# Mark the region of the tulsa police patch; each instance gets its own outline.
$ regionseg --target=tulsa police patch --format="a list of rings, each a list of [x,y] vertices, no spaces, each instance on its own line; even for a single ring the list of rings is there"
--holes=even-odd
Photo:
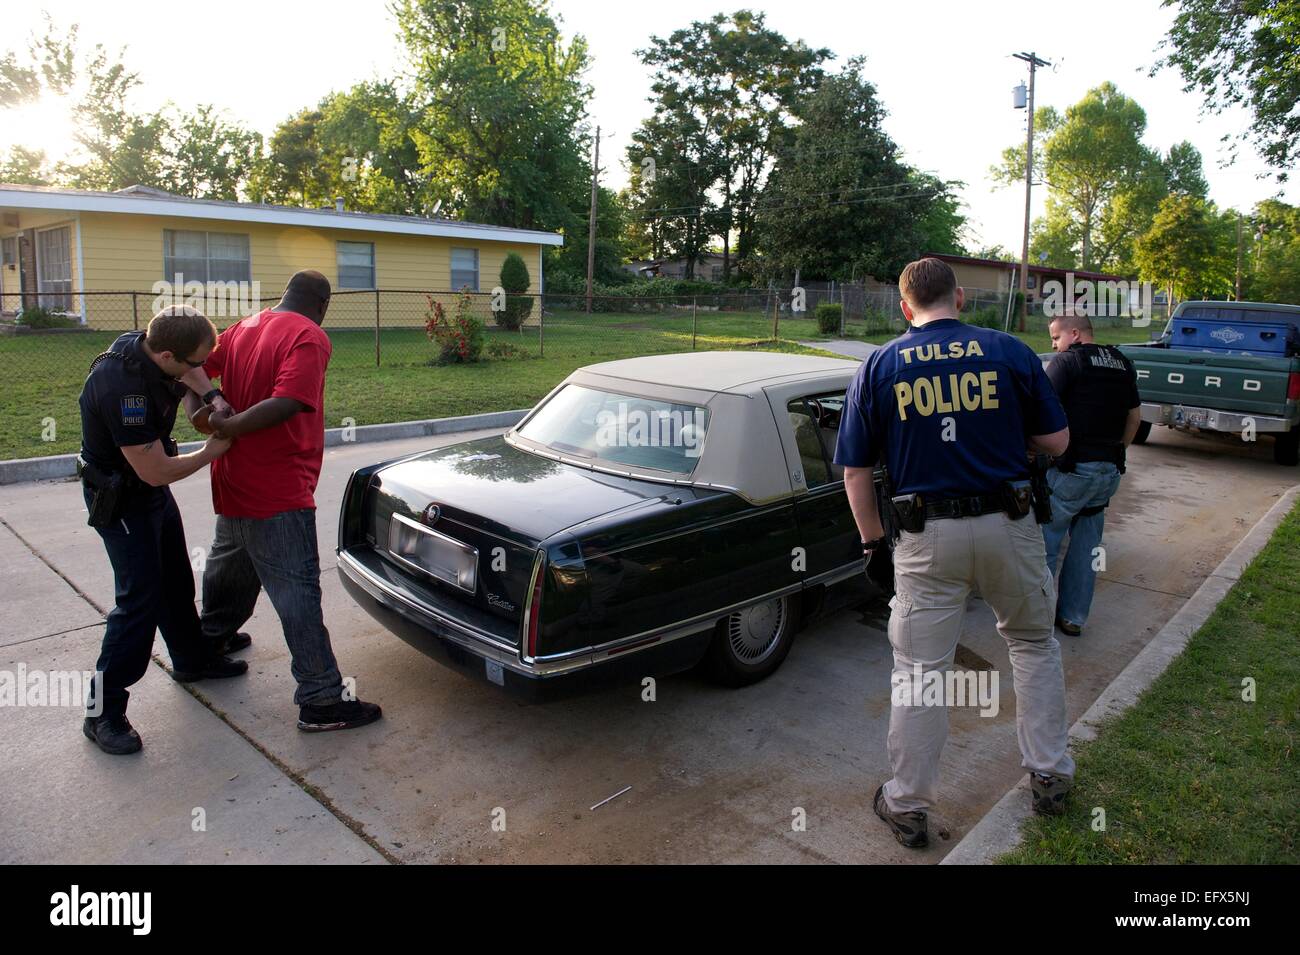
[[[120,401],[123,426],[142,426],[146,424],[146,398],[142,395],[124,395]]]

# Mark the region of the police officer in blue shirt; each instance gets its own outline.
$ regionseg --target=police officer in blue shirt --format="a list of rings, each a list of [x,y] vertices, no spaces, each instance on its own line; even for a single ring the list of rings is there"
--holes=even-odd
[[[910,263],[900,275],[901,307],[911,329],[868,356],[848,392],[834,460],[845,467],[846,490],[868,556],[886,545],[872,478],[874,465],[887,465],[894,521],[902,529],[893,554],[895,582],[888,633],[894,656],[888,746],[893,777],[876,790],[873,809],[905,847],[927,845],[927,815],[938,799],[940,757],[948,732],[949,679],[969,593],[975,588],[995,612],[998,629],[1008,646],[1017,700],[1017,733],[1024,766],[1030,773],[1033,809],[1046,813],[1060,813],[1075,770],[1068,748],[1061,651],[1053,633],[1054,583],[1045,562],[1042,532],[1031,510],[1028,452],[1062,454],[1069,443],[1064,412],[1033,350],[1009,334],[965,325],[956,318],[965,300],[952,269],[941,260],[926,258]]]
[[[83,441],[78,466],[90,522],[103,540],[115,577],[115,606],[109,615],[82,730],[106,753],[117,755],[139,751],[143,743],[126,718],[127,688],[143,677],[148,666],[155,630],[160,631],[171,656],[174,678],[181,682],[236,676],[247,671],[246,662],[230,660],[202,634],[196,609],[194,579],[179,510],[168,486],[207,465],[231,446],[229,441],[211,436],[200,450],[179,456],[171,434],[178,408],[184,400],[188,413],[208,408],[178,380],[201,366],[216,343],[216,330],[205,316],[189,306],[172,306],[155,315],[145,332],[123,334],[93,363],[80,395]]]

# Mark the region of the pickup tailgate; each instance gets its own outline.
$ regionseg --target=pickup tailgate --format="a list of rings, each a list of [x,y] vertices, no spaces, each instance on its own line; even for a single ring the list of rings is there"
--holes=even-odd
[[[1270,416],[1288,416],[1288,401],[1295,402],[1300,360],[1282,357],[1240,356],[1145,346],[1127,346],[1122,349],[1136,367],[1140,395],[1144,402],[1188,405]]]

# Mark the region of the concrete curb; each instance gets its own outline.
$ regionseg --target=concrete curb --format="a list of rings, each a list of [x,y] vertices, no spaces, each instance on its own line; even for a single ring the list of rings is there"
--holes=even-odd
[[[325,430],[325,446],[332,447],[347,444],[383,441],[485,429],[513,427],[531,408],[460,416]],[[75,454],[57,455],[0,461],[0,485],[67,478],[75,475]],[[182,444],[180,450],[185,453],[201,448],[201,441]]]
[[[1192,634],[1205,622],[1300,497],[1300,484],[1284,493],[1156,635],[1121,672],[1069,730],[1072,743],[1095,739],[1101,723],[1126,711],[1184,649]],[[939,864],[968,865],[990,864],[999,856],[1019,846],[1022,823],[1031,816],[1027,773],[958,843]]]

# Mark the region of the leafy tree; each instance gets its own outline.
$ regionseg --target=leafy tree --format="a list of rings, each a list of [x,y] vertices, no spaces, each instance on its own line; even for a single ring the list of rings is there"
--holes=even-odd
[[[15,145],[6,157],[0,158],[0,182],[16,184],[39,185],[52,185],[54,173],[49,165],[44,151],[37,149],[29,149],[20,145]]]
[[[1290,168],[1300,156],[1300,72],[1300,5],[1294,0],[1163,0],[1162,6],[1178,8],[1169,36],[1160,46],[1170,52],[1153,67],[1152,74],[1167,67],[1179,71],[1187,92],[1200,91],[1211,112],[1220,112],[1232,106],[1245,106],[1253,116],[1249,130],[1241,136],[1253,142],[1277,173],[1278,181],[1285,181]]]
[[[853,58],[841,73],[825,76],[818,87],[798,105],[799,124],[777,152],[775,165],[758,206],[758,245],[768,275],[791,276],[797,268],[802,277],[849,279],[856,275],[895,276],[905,263],[924,251],[960,251],[959,234],[964,222],[950,184],[911,169],[898,157],[898,149],[881,126],[885,113],[873,85],[862,77],[863,59]]]
[[[1159,158],[1140,141],[1146,126],[1146,115],[1137,103],[1124,95],[1111,83],[1107,82],[1094,89],[1060,115],[1049,107],[1037,111],[1035,118],[1036,132],[1042,136],[1042,147],[1035,146],[1035,156],[1041,155],[1041,176],[1049,186],[1047,227],[1059,233],[1068,221],[1077,232],[1080,268],[1090,270],[1096,267],[1094,245],[1105,207],[1117,195],[1133,185]],[[995,179],[1005,185],[1023,184],[1025,147],[1020,145],[1004,150],[1002,164],[991,171]]]
[[[1149,229],[1136,240],[1135,251],[1136,262],[1144,279],[1157,283],[1169,291],[1171,301],[1198,296],[1210,297],[1229,294],[1233,286],[1235,262],[1235,215],[1221,215],[1212,204],[1198,197],[1184,194],[1171,194],[1162,201]]]
[[[1252,300],[1292,304],[1300,304],[1300,209],[1277,200],[1267,200],[1257,205],[1252,218],[1260,238],[1244,253],[1249,270],[1247,280],[1248,295]],[[1244,238],[1247,243],[1250,239],[1251,231],[1246,231]]]
[[[655,68],[651,99],[661,131],[682,134],[693,132],[710,140],[710,149],[699,148],[701,167],[685,185],[717,194],[709,216],[702,214],[685,225],[686,245],[703,248],[710,236],[699,237],[701,229],[721,237],[724,281],[731,276],[731,234],[736,232],[736,259],[743,263],[753,249],[758,197],[775,154],[788,131],[788,121],[797,100],[815,85],[821,74],[819,65],[832,54],[826,49],[813,50],[765,26],[765,14],[743,9],[731,14],[718,14],[662,37],[652,36],[648,47],[637,52],[645,64]],[[662,168],[671,161],[666,152],[678,152],[662,141],[643,137],[641,143]]]
[[[589,62],[586,41],[579,35],[564,43],[546,0],[398,0],[395,7],[400,34],[415,72],[413,93],[416,118],[411,131],[431,194],[444,199],[447,209],[474,221],[536,229],[560,229],[569,234],[584,226],[584,198],[589,197],[588,136],[585,126],[585,105],[590,92],[583,78]]]

